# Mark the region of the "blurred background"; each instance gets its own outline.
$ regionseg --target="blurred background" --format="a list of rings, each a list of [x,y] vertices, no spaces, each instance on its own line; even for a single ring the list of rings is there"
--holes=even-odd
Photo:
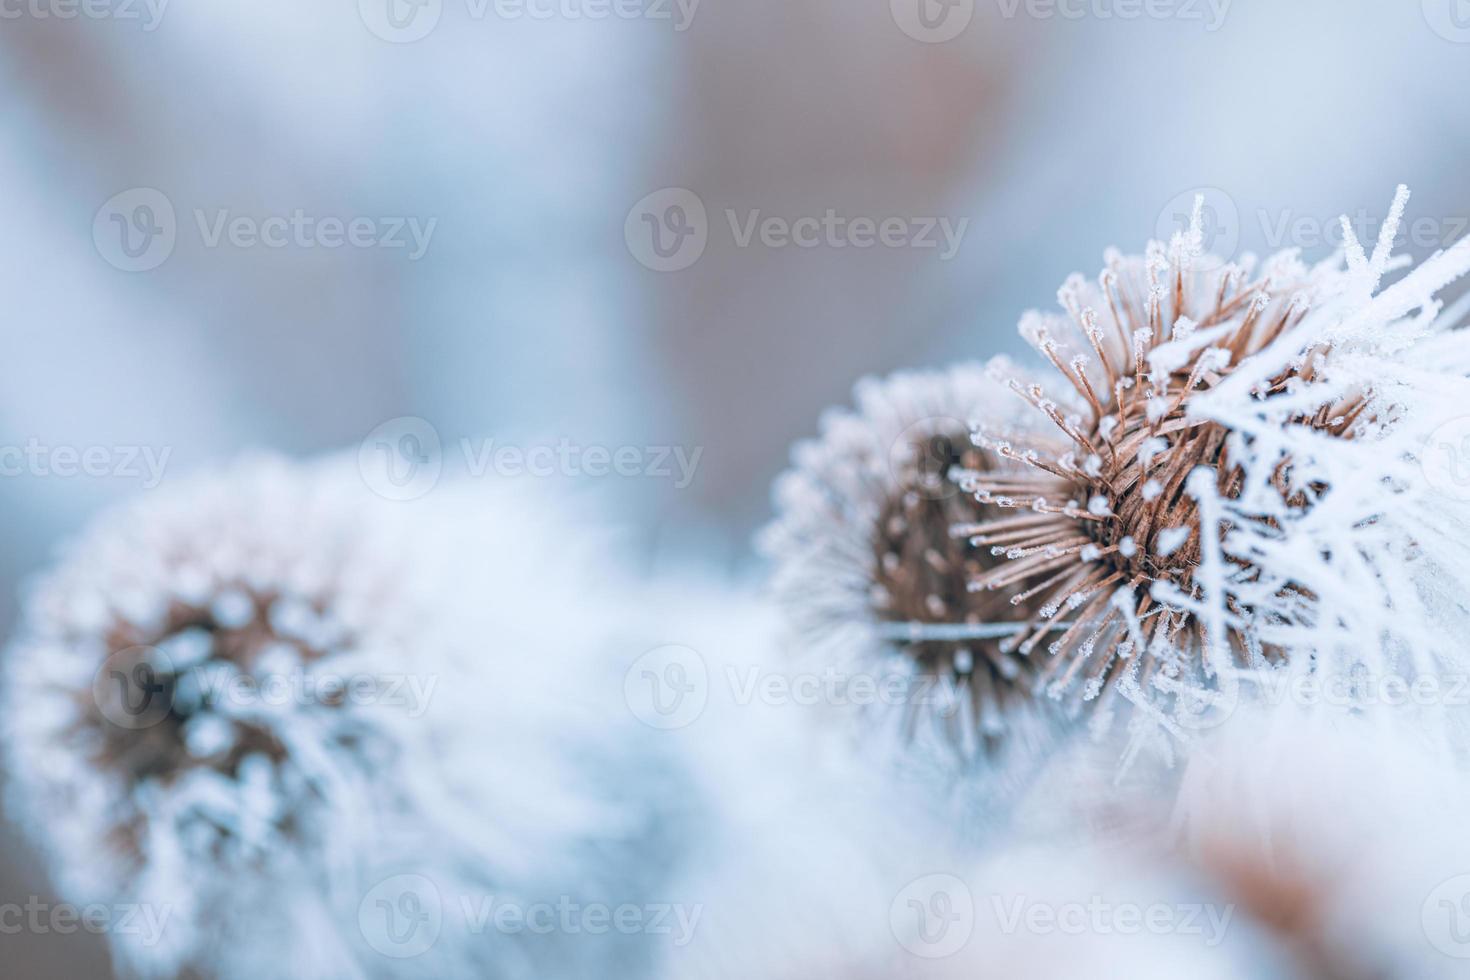
[[[1470,5],[1463,0],[0,0],[0,179],[5,187],[1,323],[7,382],[0,387],[0,479],[7,547],[0,549],[0,624],[9,629],[23,582],[60,541],[105,505],[250,447],[363,453],[365,479],[385,479],[384,493],[427,492],[413,466],[581,485],[616,502],[637,555],[745,570],[772,476],[860,375],[1019,350],[1013,324],[1076,270],[1092,276],[1111,244],[1134,250],[1185,222],[1197,191],[1206,194],[1210,245],[1223,256],[1300,246],[1309,257],[1326,257],[1345,211],[1360,235],[1375,236],[1397,183],[1411,185],[1402,250],[1421,257],[1461,236],[1470,225],[1469,131],[1451,106],[1470,90]],[[0,937],[8,976],[107,976],[106,954],[97,936],[28,934]],[[42,871],[8,832],[0,836],[0,903],[48,893]],[[366,471],[380,448],[390,468],[375,478]]]

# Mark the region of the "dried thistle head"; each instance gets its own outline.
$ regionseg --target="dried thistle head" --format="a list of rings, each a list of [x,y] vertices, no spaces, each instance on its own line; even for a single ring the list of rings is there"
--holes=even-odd
[[[893,481],[877,511],[873,538],[871,607],[897,648],[923,672],[959,677],[973,673],[977,644],[968,638],[942,639],[924,627],[989,624],[1010,614],[1005,596],[976,592],[967,587],[970,580],[995,564],[994,558],[954,531],[978,521],[987,510],[952,480],[951,470],[981,471],[990,469],[990,457],[973,444],[957,418],[941,416],[916,420],[890,449],[889,462]],[[990,644],[978,645],[994,673],[1012,681],[1020,677],[1020,664]]]
[[[599,693],[609,688],[596,635],[615,615],[599,603],[591,527],[567,550],[570,515],[516,489],[438,487],[430,506],[401,507],[373,496],[349,460],[294,461],[254,456],[174,484],[100,516],[31,590],[5,661],[2,711],[12,803],[69,901],[138,903],[173,910],[158,941],[121,931],[108,936],[121,970],[142,977],[262,975],[284,960],[303,973],[369,975],[540,975],[557,971],[538,956],[614,956],[605,936],[571,949],[542,939],[486,945],[478,934],[448,930],[421,957],[393,959],[373,903],[382,882],[429,880],[446,895],[582,895],[646,873],[632,853],[646,818],[627,789],[631,740],[615,733],[641,725]],[[547,634],[546,624],[564,609],[567,589],[596,614]]]
[[[773,587],[803,638],[823,650],[835,650],[854,672],[896,671],[919,679],[905,705],[905,725],[911,732],[925,716],[968,754],[986,747],[1005,733],[1009,714],[1030,702],[1030,679],[1025,660],[1002,648],[1001,639],[1017,615],[1006,591],[976,591],[968,584],[1000,561],[957,533],[996,513],[955,484],[954,471],[988,471],[996,459],[969,439],[969,425],[1005,409],[1003,395],[977,366],[960,366],[945,372],[908,373],[858,383],[856,412],[832,412],[823,418],[821,439],[796,446],[793,467],[775,486],[776,520],[762,535],[761,546],[775,563]]]
[[[1051,386],[1020,379],[1000,360],[991,369],[1034,410],[1027,426],[980,426],[976,442],[1018,468],[963,478],[980,502],[1003,513],[974,526],[972,541],[1003,560],[972,579],[977,591],[1006,593],[1027,611],[1028,629],[1011,644],[1024,655],[1042,643],[1051,655],[1042,677],[1053,696],[1112,697],[1125,685],[1131,689],[1172,689],[1203,682],[1221,669],[1259,667],[1282,659],[1283,649],[1261,639],[1254,626],[1311,620],[1311,597],[1288,585],[1271,593],[1268,611],[1231,594],[1221,615],[1203,615],[1198,571],[1206,565],[1243,584],[1260,578],[1253,561],[1222,552],[1221,542],[1235,524],[1249,520],[1268,530],[1279,518],[1221,512],[1243,492],[1245,456],[1261,456],[1248,420],[1239,428],[1195,411],[1195,398],[1220,386],[1244,362],[1275,344],[1293,344],[1292,332],[1312,309],[1313,274],[1290,253],[1275,256],[1257,273],[1252,260],[1199,271],[1199,212],[1190,231],[1135,258],[1111,253],[1095,285],[1074,276],[1058,292],[1065,316],[1027,315],[1020,331],[1055,371]],[[1361,389],[1324,403],[1310,402],[1286,422],[1330,438],[1351,439],[1372,401]],[[1253,383],[1250,397],[1279,404],[1312,382],[1331,345],[1320,344],[1292,351],[1282,368]],[[1271,461],[1271,479],[1285,513],[1309,508],[1331,488],[1299,478],[1288,455]]]
[[[367,817],[366,788],[397,753],[392,715],[405,713],[384,695],[393,676],[409,677],[414,626],[424,614],[398,580],[397,552],[365,516],[362,484],[335,466],[302,466],[261,456],[240,461],[225,471],[168,487],[101,517],[29,591],[18,636],[7,651],[6,700],[13,769],[23,805],[66,893],[108,900],[127,895],[182,902],[210,892],[209,879],[260,878],[327,844],[348,801]],[[127,953],[166,962],[171,948],[187,962],[196,922],[173,922],[173,943]]]

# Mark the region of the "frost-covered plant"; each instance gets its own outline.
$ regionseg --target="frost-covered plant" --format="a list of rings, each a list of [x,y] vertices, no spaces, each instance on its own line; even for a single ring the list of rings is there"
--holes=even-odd
[[[1035,409],[1029,422],[977,425],[976,443],[1021,468],[961,476],[980,502],[1009,512],[971,527],[972,540],[1004,560],[975,577],[975,588],[1009,593],[1025,609],[1028,629],[1005,644],[1016,654],[1045,654],[1039,668],[1051,694],[1074,703],[1099,699],[1095,721],[1106,723],[1120,695],[1145,707],[1144,716],[1179,732],[1235,701],[1241,679],[1259,680],[1277,669],[1422,673],[1462,658],[1455,635],[1470,574],[1464,506],[1419,471],[1428,434],[1470,404],[1470,347],[1433,296],[1470,266],[1470,242],[1437,255],[1380,292],[1383,276],[1405,266],[1390,253],[1408,195],[1402,187],[1370,256],[1345,224],[1346,252],[1313,267],[1286,251],[1263,262],[1203,260],[1199,207],[1189,230],[1135,258],[1111,252],[1095,285],[1074,275],[1059,292],[1064,315],[1029,314],[1020,329],[1054,372],[1046,382],[1026,378],[1006,360],[992,362],[992,372]]]
[[[448,486],[409,507],[378,499],[340,460],[301,464],[262,456],[171,487],[101,517],[30,592],[20,633],[6,654],[4,709],[13,806],[43,849],[64,896],[77,902],[140,903],[160,914],[161,934],[112,933],[118,969],[142,977],[291,975],[341,977],[602,975],[636,952],[617,940],[472,929],[482,904],[616,898],[642,874],[636,848],[656,819],[623,797],[619,727],[633,726],[625,712],[603,711],[585,684],[613,689],[589,662],[589,638],[556,613],[579,581],[577,552],[552,536],[569,532],[566,516],[521,494],[480,487],[472,501]]]
[[[980,366],[962,365],[944,371],[900,373],[884,379],[865,379],[856,386],[854,411],[832,410],[821,419],[821,437],[795,446],[792,467],[775,485],[776,520],[761,534],[760,545],[773,562],[772,588],[803,640],[817,656],[830,657],[843,671],[869,679],[900,680],[894,720],[910,732],[939,735],[968,757],[985,754],[1035,728],[1021,722],[1033,712],[1029,662],[1001,645],[1017,617],[1007,592],[976,591],[969,583],[1001,561],[953,532],[995,513],[961,490],[950,475],[954,467],[986,471],[998,460],[969,441],[969,426],[1011,410],[1005,391],[989,380]]]

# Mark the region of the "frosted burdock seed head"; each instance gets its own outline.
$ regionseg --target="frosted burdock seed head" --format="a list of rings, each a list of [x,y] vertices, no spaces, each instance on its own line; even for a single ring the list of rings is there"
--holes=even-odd
[[[545,556],[566,554],[560,534],[580,535],[558,512],[486,484],[468,507],[452,487],[441,487],[431,508],[385,502],[365,488],[350,460],[300,464],[262,456],[162,489],[101,517],[29,591],[18,635],[7,651],[3,708],[12,807],[43,850],[61,892],[70,902],[133,903],[168,912],[162,936],[108,934],[120,972],[167,978],[183,972],[226,978],[274,974],[388,977],[415,973],[511,977],[538,976],[536,957],[514,936],[492,944],[446,923],[443,936],[413,959],[395,958],[372,904],[373,888],[428,881],[423,896],[490,895],[521,902],[564,894],[586,897],[632,834],[622,812],[593,788],[613,778],[618,712],[592,710],[580,679],[594,677],[591,660],[568,663],[567,656],[594,644],[567,623],[548,644],[546,624],[565,601],[558,588],[576,589],[581,556],[564,568]],[[599,742],[571,750],[573,732],[596,730]],[[552,951],[559,965],[593,949]]]
[[[859,383],[855,412],[831,412],[823,418],[821,438],[795,447],[793,469],[781,477],[774,492],[777,518],[761,537],[761,547],[774,563],[773,587],[804,641],[819,651],[835,653],[846,671],[865,674],[896,672],[918,678],[901,712],[906,727],[933,727],[968,755],[980,752],[1005,735],[1011,711],[1029,702],[1029,674],[1026,661],[1002,650],[1000,641],[1017,615],[1010,591],[975,591],[969,582],[1004,560],[967,540],[969,530],[994,512],[958,487],[961,471],[989,471],[995,456],[976,448],[967,432],[972,421],[991,421],[1006,408],[1004,395],[978,366],[960,366],[945,372],[905,373]]]
[[[1009,561],[977,576],[976,585],[985,590],[1021,588],[1042,612],[1016,646],[1024,654],[1043,643],[1053,655],[1046,674],[1054,692],[1106,689],[1111,681],[1142,669],[1141,683],[1158,664],[1146,652],[1159,641],[1205,647],[1202,620],[1162,605],[1153,588],[1163,582],[1184,595],[1195,596],[1194,573],[1201,560],[1198,490],[1189,477],[1202,469],[1226,499],[1238,494],[1241,473],[1227,452],[1225,425],[1188,416],[1190,395],[1218,383],[1237,358],[1247,358],[1290,329],[1302,311],[1292,300],[1305,284],[1306,270],[1277,266],[1275,276],[1255,280],[1234,266],[1199,277],[1189,272],[1186,254],[1178,253],[1166,268],[1140,259],[1117,258],[1101,277],[1086,319],[1103,323],[1102,335],[1086,335],[1098,366],[1090,372],[1066,365],[1052,346],[1039,348],[1058,373],[1058,383],[1086,412],[1068,416],[1044,397],[1040,385],[1010,384],[1053,430],[1032,430],[1028,452],[1008,454],[1028,470],[978,477],[971,483],[982,503],[1013,495],[1031,500],[1025,516],[998,516],[978,529],[977,542],[1010,544]],[[1336,436],[1345,436],[1367,401],[1359,397],[1332,409],[1323,408],[1300,421]],[[1200,347],[1176,338],[1170,326],[1183,318],[1196,325],[1191,337],[1207,336],[1222,347]],[[1062,297],[1081,325],[1085,290],[1078,288]],[[1060,608],[1076,610],[1072,625],[1060,629],[1049,622]],[[1228,639],[1242,664],[1249,662],[1248,644],[1238,633]],[[1077,655],[1082,642],[1091,639],[1094,652],[1089,661]],[[1136,603],[1111,602],[1121,589],[1136,596]],[[1265,394],[1280,393],[1289,375],[1276,378]],[[1100,465],[1079,468],[1072,460],[1079,453]],[[1254,652],[1270,660],[1280,653],[1262,647]],[[1027,436],[1010,435],[1016,445],[1028,444]],[[1292,493],[1304,507],[1308,490]],[[1283,490],[1289,468],[1282,465]]]
[[[366,520],[353,482],[328,471],[261,457],[177,488],[171,486],[99,520],[27,595],[20,632],[7,654],[5,699],[15,797],[52,859],[53,872],[66,895],[102,901],[154,901],[172,906],[199,901],[212,890],[209,877],[269,875],[271,867],[307,849],[328,849],[340,794],[351,794],[394,754],[392,738],[344,682],[356,672],[375,682],[385,668],[403,672],[421,613],[413,593],[399,588],[393,547]],[[156,947],[117,940],[119,958],[140,973],[168,973],[181,966],[203,968],[201,923],[180,915]]]
[[[1008,512],[980,522],[974,541],[1002,547],[1006,560],[974,577],[975,588],[1023,595],[1030,613],[1028,627],[1007,649],[1046,654],[1042,680],[1056,698],[1146,700],[1160,692],[1207,691],[1226,673],[1268,670],[1297,654],[1322,654],[1349,620],[1412,596],[1389,597],[1413,569],[1384,569],[1359,581],[1356,605],[1340,595],[1344,562],[1380,561],[1385,545],[1366,540],[1394,530],[1396,555],[1411,551],[1417,539],[1385,519],[1386,510],[1415,512],[1403,488],[1402,451],[1392,443],[1411,431],[1414,399],[1441,398],[1465,379],[1449,361],[1424,398],[1407,382],[1427,369],[1412,345],[1439,327],[1433,292],[1464,269],[1466,248],[1442,255],[1376,298],[1397,223],[1406,194],[1402,189],[1371,259],[1351,240],[1347,256],[1310,268],[1289,251],[1257,264],[1199,262],[1200,216],[1166,248],[1154,242],[1142,258],[1111,254],[1095,285],[1071,278],[1058,295],[1065,315],[1025,318],[1022,330],[1053,370],[1045,384],[1010,373],[1007,384],[1031,410],[1031,425],[980,435],[979,443],[1020,468],[980,474],[968,483],[980,503]],[[1363,631],[1343,629],[1347,657],[1361,655]],[[1386,618],[1365,632],[1396,628]],[[1086,353],[1086,364],[1068,354],[1072,347]]]

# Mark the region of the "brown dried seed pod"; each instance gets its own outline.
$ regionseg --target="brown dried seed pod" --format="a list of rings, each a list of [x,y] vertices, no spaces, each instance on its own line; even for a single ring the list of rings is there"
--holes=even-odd
[[[1037,383],[1023,382],[998,361],[991,369],[1034,410],[1033,425],[980,428],[976,441],[1016,469],[966,474],[962,481],[984,505],[1010,512],[978,523],[970,540],[1004,560],[972,578],[971,588],[1005,594],[1027,610],[1028,630],[1007,645],[1025,655],[1045,640],[1051,656],[1042,676],[1053,696],[1114,697],[1125,677],[1144,687],[1182,677],[1191,683],[1211,676],[1219,665],[1206,659],[1223,654],[1237,667],[1277,661],[1283,654],[1251,630],[1256,611],[1231,598],[1222,636],[1212,638],[1189,606],[1200,598],[1196,571],[1239,515],[1201,517],[1201,498],[1233,500],[1241,494],[1243,473],[1237,455],[1250,449],[1247,436],[1189,412],[1190,397],[1216,386],[1244,360],[1288,333],[1309,310],[1307,271],[1289,255],[1277,256],[1258,277],[1249,262],[1198,272],[1196,242],[1179,235],[1168,250],[1154,242],[1144,257],[1109,256],[1095,287],[1074,276],[1058,292],[1066,316],[1029,315],[1021,331],[1064,381],[1068,404],[1059,404]],[[1355,395],[1296,420],[1334,436],[1349,437],[1370,401]],[[1281,395],[1312,379],[1321,349],[1306,351],[1255,391],[1260,398]],[[1328,488],[1294,483],[1289,459],[1278,463],[1272,481],[1288,507],[1305,509]],[[1271,604],[1304,622],[1310,615],[1310,597],[1286,589]],[[1257,570],[1236,557],[1223,558],[1236,581],[1249,581]],[[1070,351],[1058,337],[1077,336],[1085,346]]]
[[[964,531],[998,512],[959,488],[953,473],[986,470],[998,460],[969,439],[970,423],[1004,408],[1007,399],[977,366],[962,366],[946,372],[906,373],[857,385],[857,412],[828,414],[819,440],[799,445],[794,452],[795,468],[776,483],[777,520],[762,534],[762,546],[775,562],[774,588],[804,639],[827,650],[834,647],[845,664],[857,671],[896,670],[913,674],[919,682],[904,701],[904,729],[911,734],[921,725],[934,724],[950,739],[970,751],[983,750],[1004,736],[1014,711],[1030,701],[1032,682],[1027,660],[1003,648],[1007,627],[1019,618],[1007,591],[974,591],[967,584],[1002,561],[969,541]]]

